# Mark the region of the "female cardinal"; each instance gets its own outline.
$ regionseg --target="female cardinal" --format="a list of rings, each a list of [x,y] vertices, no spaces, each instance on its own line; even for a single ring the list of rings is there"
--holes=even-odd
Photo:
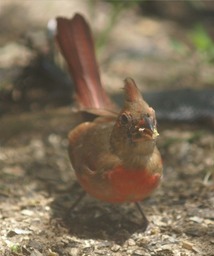
[[[82,108],[95,115],[97,117],[92,121],[85,121],[69,132],[69,156],[79,182],[83,189],[95,198],[111,203],[138,202],[149,196],[152,191],[158,186],[162,175],[162,162],[160,154],[156,146],[156,139],[158,135],[155,112],[144,100],[133,79],[126,77],[124,86],[125,100],[124,105],[121,111],[117,115],[117,109],[105,92],[101,84],[91,31],[85,19],[80,14],[76,14],[72,19],[66,19],[61,17],[57,18],[57,40],[62,53],[67,63],[74,82],[78,102]],[[148,222],[142,211],[145,227],[147,227]]]

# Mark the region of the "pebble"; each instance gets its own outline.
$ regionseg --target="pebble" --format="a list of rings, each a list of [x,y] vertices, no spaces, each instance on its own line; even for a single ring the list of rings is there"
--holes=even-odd
[[[67,248],[65,249],[66,255],[68,254],[69,255],[78,255],[79,251],[79,249],[77,248]]]
[[[136,243],[133,239],[129,239],[127,242],[129,246],[133,246],[137,244]]]
[[[203,222],[203,218],[201,218],[196,216],[192,216],[194,217],[190,217],[189,219],[197,223],[202,223]]]
[[[139,256],[143,255],[144,256],[145,255],[145,251],[143,250],[138,249],[135,251],[134,252],[132,255],[135,256]]]
[[[49,256],[59,256],[59,254],[55,252],[53,252],[50,248],[47,254]]]
[[[185,241],[182,241],[182,247],[185,249],[189,250],[193,250],[193,244],[191,242],[187,241],[183,240]]]
[[[33,216],[34,215],[34,211],[29,210],[27,209],[23,209],[21,212],[22,215],[29,216]]]
[[[115,252],[119,251],[121,247],[119,245],[115,244],[111,247],[111,249],[114,253]]]

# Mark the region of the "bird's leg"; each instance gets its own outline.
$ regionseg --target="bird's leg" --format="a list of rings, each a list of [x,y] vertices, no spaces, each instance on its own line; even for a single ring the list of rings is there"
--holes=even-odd
[[[143,224],[142,228],[143,226],[143,231],[147,231],[146,230],[148,226],[149,222],[142,209],[139,203],[137,201],[135,204],[141,215],[143,220]]]
[[[82,200],[85,196],[86,194],[85,190],[84,192],[83,190],[79,195],[78,197],[71,206],[70,205],[69,211],[73,210]]]
[[[80,203],[86,194],[86,193],[85,191],[81,191],[78,196],[77,198],[71,205],[66,212],[66,217],[69,218],[71,211],[73,211],[76,206]],[[75,183],[72,187],[72,189],[70,190],[72,190],[76,187],[77,183]]]

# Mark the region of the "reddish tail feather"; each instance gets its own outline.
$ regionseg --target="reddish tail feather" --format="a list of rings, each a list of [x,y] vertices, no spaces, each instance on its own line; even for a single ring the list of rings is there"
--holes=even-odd
[[[60,17],[57,18],[57,34],[56,38],[59,45],[61,51],[68,65],[69,70],[71,75],[74,82],[75,89],[77,96],[77,100],[80,106],[84,108],[99,108],[112,109],[113,104],[111,102],[110,98],[108,97],[101,84],[99,71],[96,59],[94,45],[92,35],[89,26],[83,17],[79,14],[75,14],[75,16],[71,19],[64,18]]]

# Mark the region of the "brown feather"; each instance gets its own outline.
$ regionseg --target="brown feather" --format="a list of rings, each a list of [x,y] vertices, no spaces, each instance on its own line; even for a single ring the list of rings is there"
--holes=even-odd
[[[90,29],[86,21],[80,14],[76,14],[72,19],[63,18],[61,17],[57,18],[57,34],[56,38],[62,53],[67,62],[69,69],[71,75],[74,81],[74,84],[79,104],[84,108],[101,108],[112,109],[113,104],[112,104],[110,99],[102,88],[98,66],[96,61],[94,45]]]

